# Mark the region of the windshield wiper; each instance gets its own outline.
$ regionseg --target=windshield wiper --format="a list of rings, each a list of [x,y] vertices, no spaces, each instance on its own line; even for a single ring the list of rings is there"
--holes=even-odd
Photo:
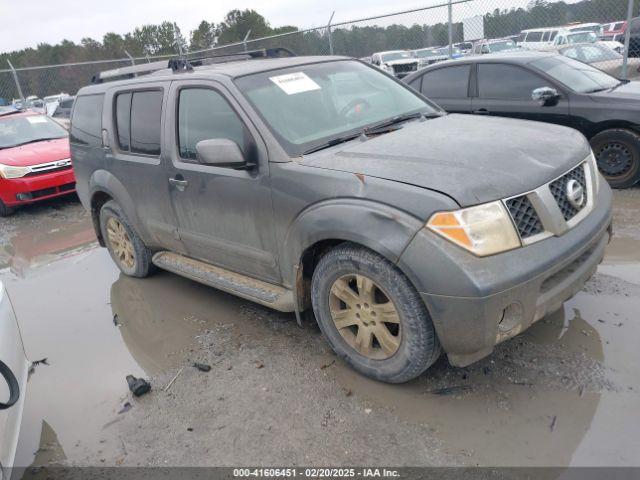
[[[426,118],[433,118],[438,117],[442,114],[437,113],[429,114],[425,114],[421,112],[416,112],[412,113],[406,114],[396,116],[381,122],[377,124],[372,125],[363,129],[363,134],[369,134],[384,130],[397,124],[402,123],[406,121],[423,117]]]
[[[324,143],[313,147],[303,152],[303,155],[307,155],[330,147],[338,144],[347,142],[356,138],[360,137],[361,133],[353,133],[339,137],[333,138]]]

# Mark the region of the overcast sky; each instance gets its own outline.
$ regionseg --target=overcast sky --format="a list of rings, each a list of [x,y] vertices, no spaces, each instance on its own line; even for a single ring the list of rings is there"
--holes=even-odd
[[[126,33],[141,25],[161,22],[165,20],[176,21],[185,36],[202,20],[219,23],[229,10],[251,8],[265,16],[272,26],[293,25],[300,27],[318,26],[327,22],[332,10],[336,11],[334,22],[343,21],[395,11],[442,3],[438,0],[402,0],[394,2],[387,0],[352,0],[348,2],[337,0],[274,0],[264,1],[222,0],[73,0],[0,0],[0,51],[5,52],[35,46],[39,43],[55,44],[66,38],[78,43],[84,36],[100,40],[106,32]]]

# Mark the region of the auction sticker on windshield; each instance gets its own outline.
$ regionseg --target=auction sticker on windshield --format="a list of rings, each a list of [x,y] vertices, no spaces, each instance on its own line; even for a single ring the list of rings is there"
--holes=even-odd
[[[319,90],[321,87],[303,72],[297,72],[293,73],[271,77],[269,79],[273,82],[285,92],[289,95],[316,90]]]

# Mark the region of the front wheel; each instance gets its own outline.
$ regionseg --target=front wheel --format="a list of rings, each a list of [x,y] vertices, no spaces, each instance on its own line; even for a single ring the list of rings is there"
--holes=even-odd
[[[14,211],[13,208],[6,206],[6,204],[0,200],[0,217],[6,217],[12,215]]]
[[[604,177],[613,188],[627,188],[636,184],[640,179],[640,135],[630,130],[622,129],[610,129],[602,132],[594,136],[590,142],[597,162],[598,168]]]
[[[357,371],[376,380],[392,383],[402,383],[417,377],[436,361],[440,354],[440,346],[430,317],[418,293],[408,279],[396,266],[378,254],[360,246],[346,243],[333,249],[320,260],[312,279],[312,302],[315,315],[321,330],[335,352]]]

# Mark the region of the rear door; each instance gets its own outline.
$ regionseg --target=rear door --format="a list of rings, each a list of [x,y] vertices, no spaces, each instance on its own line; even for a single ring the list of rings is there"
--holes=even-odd
[[[177,232],[177,221],[172,209],[169,188],[166,181],[167,170],[166,152],[161,148],[162,116],[167,103],[170,82],[155,82],[146,84],[142,87],[124,88],[110,91],[106,98],[107,112],[104,120],[109,123],[111,128],[110,148],[106,155],[106,167],[124,188],[124,192],[113,192],[122,195],[123,209],[133,208],[140,225],[135,226],[145,242],[150,246],[182,252],[183,248]]]
[[[194,81],[172,82],[170,108],[165,131],[165,147],[171,159],[171,166],[164,179],[164,184],[171,187],[171,197],[178,220],[180,237],[185,246],[188,255],[255,278],[275,282],[280,280],[277,259],[267,149],[262,139],[249,119],[224,86],[210,80]],[[196,146],[199,141],[209,139],[227,139],[236,142],[247,160],[256,166],[246,169],[237,169],[198,163],[196,156]]]
[[[476,82],[471,103],[473,113],[479,115],[492,115],[540,121],[565,125],[569,125],[569,101],[561,89],[541,76],[519,65],[494,63],[477,63],[476,68]],[[542,106],[532,99],[532,91],[541,87],[548,87],[555,88],[561,95],[556,105]]]
[[[9,298],[0,282],[0,469],[4,468],[6,474],[10,473],[7,469],[12,467],[19,435],[22,413],[26,391],[26,386],[28,371],[28,362],[24,352],[22,341],[16,319]],[[1,471],[0,478],[4,478]]]
[[[471,68],[471,64],[459,64],[459,65],[443,67],[428,71],[421,78],[419,85],[412,82],[412,86],[447,111],[453,113],[471,113],[471,99],[469,96],[469,85]]]

